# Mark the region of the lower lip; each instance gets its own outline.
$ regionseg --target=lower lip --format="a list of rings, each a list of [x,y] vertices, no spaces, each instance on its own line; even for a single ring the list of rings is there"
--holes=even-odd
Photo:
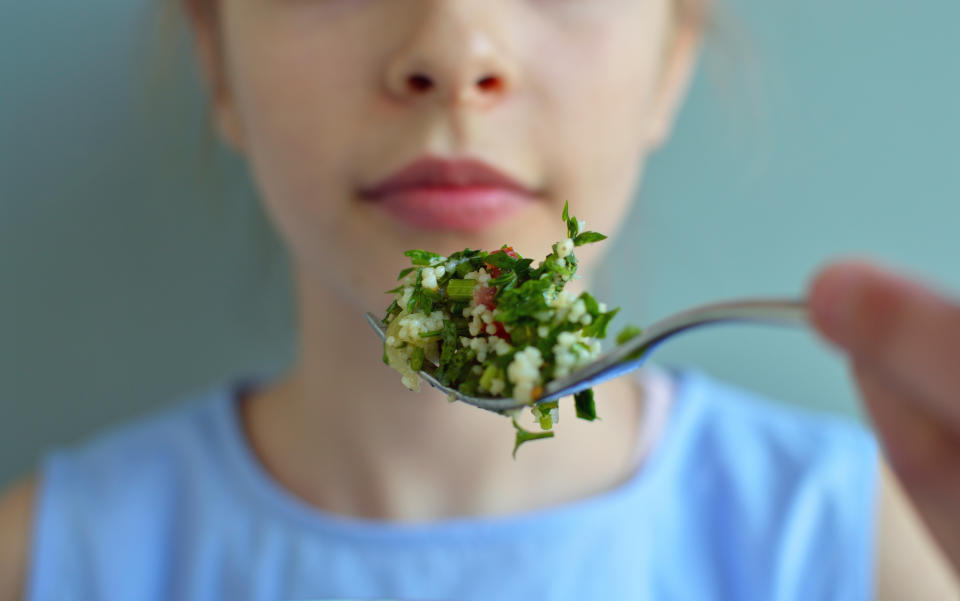
[[[421,229],[438,230],[479,231],[496,225],[516,215],[535,200],[532,196],[519,191],[497,187],[448,187],[444,188],[413,188],[384,193],[373,201],[393,217],[407,224]]]

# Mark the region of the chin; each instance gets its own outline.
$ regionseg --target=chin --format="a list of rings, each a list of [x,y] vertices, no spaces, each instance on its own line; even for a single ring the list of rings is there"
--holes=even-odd
[[[523,255],[537,260],[548,254],[553,243],[563,238],[565,232],[558,213],[556,219],[548,219],[543,211],[530,210],[522,217],[499,223],[479,230],[464,231],[452,230],[423,230],[412,232],[411,240],[424,245],[424,249],[447,255],[465,248],[493,251],[505,246],[510,246]]]
[[[446,227],[442,224],[419,224],[416,219],[401,219],[374,203],[362,203],[358,218],[358,230],[364,230],[367,236],[380,237],[382,242],[393,247],[398,261],[403,261],[403,251],[413,248],[419,248],[446,255],[467,248],[486,250],[495,250],[504,245],[514,246],[519,252],[532,257],[548,254],[550,245],[563,237],[563,225],[560,219],[560,209],[555,210],[550,202],[541,199],[529,206],[502,219],[492,221],[479,227]]]

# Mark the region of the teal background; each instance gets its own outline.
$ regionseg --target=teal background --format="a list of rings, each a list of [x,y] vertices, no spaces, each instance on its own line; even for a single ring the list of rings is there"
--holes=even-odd
[[[279,368],[291,359],[292,309],[285,256],[259,208],[241,164],[218,148],[205,126],[202,97],[176,30],[159,27],[155,7],[144,0],[88,0],[81,3],[0,1],[0,443],[0,484],[30,470],[42,450],[73,441],[244,370]],[[742,295],[799,295],[815,266],[838,254],[865,254],[918,275],[955,294],[960,288],[960,66],[960,4],[952,0],[847,2],[734,0],[725,4],[672,142],[651,160],[636,209],[614,243],[613,268],[599,278],[603,295],[624,306],[628,319],[643,324],[693,304]],[[659,350],[659,362],[694,365],[775,399],[856,415],[856,397],[839,358],[806,332],[724,326],[673,341]],[[175,42],[171,52],[156,51],[162,37]]]

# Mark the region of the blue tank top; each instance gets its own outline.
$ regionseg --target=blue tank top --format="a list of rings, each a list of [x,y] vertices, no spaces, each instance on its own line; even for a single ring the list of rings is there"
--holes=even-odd
[[[123,427],[73,449],[52,452],[44,461],[36,500],[32,551],[25,598],[32,600],[185,601],[199,600],[396,599],[427,601],[554,600],[599,601],[735,599],[773,601],[872,598],[873,539],[878,456],[874,439],[857,423],[772,403],[690,369],[674,373],[676,393],[660,438],[634,476],[615,488],[590,498],[539,511],[503,517],[453,519],[421,524],[401,524],[343,517],[307,506],[278,485],[259,465],[244,436],[235,407],[237,385],[216,387],[182,400],[169,410]]]

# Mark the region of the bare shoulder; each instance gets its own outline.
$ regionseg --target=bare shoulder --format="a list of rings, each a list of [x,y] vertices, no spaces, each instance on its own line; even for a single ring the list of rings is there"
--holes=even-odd
[[[884,463],[880,468],[879,501],[877,519],[876,562],[876,592],[878,601],[895,601],[911,599],[944,600],[960,600],[960,588],[946,560],[930,535],[889,467]]]
[[[0,493],[0,601],[13,601],[21,598],[27,563],[33,503],[35,492],[35,479],[31,477]]]

